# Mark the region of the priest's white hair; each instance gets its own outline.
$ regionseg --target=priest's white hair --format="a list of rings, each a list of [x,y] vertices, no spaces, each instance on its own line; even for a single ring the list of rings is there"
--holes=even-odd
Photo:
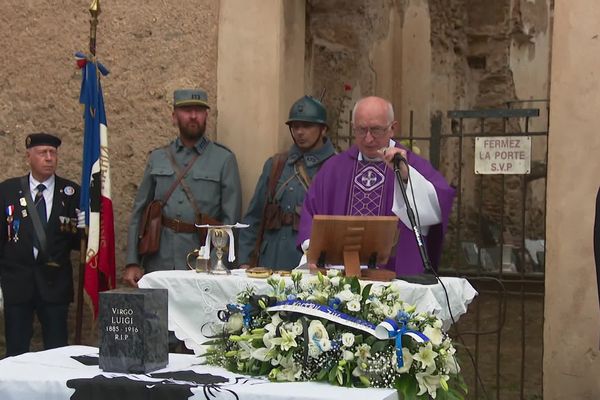
[[[392,104],[388,101],[382,98],[379,98],[384,101],[385,101],[388,109],[387,111],[388,117],[388,124],[391,124],[394,120],[394,112]],[[359,105],[365,100],[370,98],[370,95],[369,97],[365,97],[357,101],[354,106],[352,112],[352,124],[354,125],[355,121],[355,117],[356,111]]]

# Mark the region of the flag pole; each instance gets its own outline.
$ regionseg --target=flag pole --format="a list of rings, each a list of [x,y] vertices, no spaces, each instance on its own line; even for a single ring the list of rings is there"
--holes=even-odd
[[[81,344],[83,312],[83,295],[87,246],[87,227],[84,229],[80,229],[80,256],[76,311],[75,344]],[[100,0],[92,0],[89,9],[91,15],[90,22],[89,49],[92,58],[95,58],[96,54],[96,34],[98,22],[98,17],[101,11],[100,6]]]

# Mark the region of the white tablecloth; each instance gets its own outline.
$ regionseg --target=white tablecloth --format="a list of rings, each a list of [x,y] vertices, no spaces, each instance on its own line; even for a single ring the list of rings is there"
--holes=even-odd
[[[209,339],[206,338],[216,332],[213,328],[221,326],[216,313],[229,303],[236,303],[236,295],[249,286],[255,286],[257,294],[268,294],[270,288],[265,279],[247,278],[243,270],[235,270],[231,276],[219,276],[197,273],[193,271],[160,271],[147,274],[138,282],[139,288],[168,288],[168,326],[185,345],[197,354],[202,354],[203,350],[201,344]],[[438,283],[434,285],[422,285],[399,281],[402,301],[417,305],[417,311],[427,311],[435,314],[443,321],[446,329],[450,326],[451,320],[442,286]],[[477,293],[466,279],[446,277],[441,278],[447,290],[451,309],[455,320],[465,313],[469,304]],[[374,284],[386,284],[380,282]]]
[[[310,382],[298,383],[272,383],[265,379],[245,377],[216,367],[198,365],[198,358],[192,355],[170,354],[168,367],[145,375],[140,374],[132,375],[102,372],[97,365],[87,366],[70,357],[88,355],[98,356],[98,348],[83,346],[70,346],[36,353],[29,353],[0,360],[0,400],[49,400],[90,399],[90,390],[93,394],[93,399],[104,399],[103,394],[110,390],[121,394],[113,400],[121,399],[135,385],[136,395],[128,397],[127,400],[135,400],[155,398],[171,400],[189,399],[198,400],[233,400],[272,400],[284,398],[290,400],[342,399],[347,400],[397,400],[397,392],[393,389],[352,389],[332,386],[327,384]],[[173,371],[193,371],[186,374],[189,380],[183,380],[180,375],[168,374]],[[182,395],[182,385],[188,385],[192,394]],[[216,378],[222,382],[217,384],[201,383]],[[156,390],[163,390],[159,393],[150,393]],[[177,376],[174,380],[168,376]],[[150,375],[161,374],[160,377]]]

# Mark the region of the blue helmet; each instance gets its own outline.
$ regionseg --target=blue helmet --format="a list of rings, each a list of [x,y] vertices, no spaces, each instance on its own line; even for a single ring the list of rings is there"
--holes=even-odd
[[[289,124],[294,121],[305,122],[327,125],[327,113],[325,108],[321,102],[311,96],[305,95],[294,103],[290,109],[288,119],[285,124]]]

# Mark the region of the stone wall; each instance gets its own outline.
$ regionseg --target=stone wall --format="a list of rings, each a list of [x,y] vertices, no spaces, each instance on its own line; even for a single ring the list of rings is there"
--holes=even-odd
[[[309,0],[307,10],[306,92],[318,95],[325,89],[324,101],[330,113],[331,135],[343,149],[350,144],[349,112],[354,101],[362,96],[374,94],[386,97],[393,102],[399,124],[398,136],[407,137],[411,132],[418,137],[429,137],[434,117],[441,116],[441,134],[448,135],[454,130],[445,112],[456,109],[493,108],[518,107],[541,107],[541,117],[532,119],[529,131],[547,131],[547,116],[552,0],[505,0],[492,2],[485,0],[370,0],[365,2]],[[476,218],[480,195],[483,191],[490,200],[484,199],[482,211],[498,224],[504,213],[510,236],[520,237],[521,186],[517,177],[508,177],[505,188],[506,204],[497,201],[502,195],[502,180],[499,176],[486,179],[486,186],[479,187],[479,178],[473,174],[474,148],[472,139],[465,140],[463,160],[458,159],[458,140],[445,138],[442,142],[440,168],[452,184],[458,185],[458,163],[463,162],[463,200],[472,218]],[[545,179],[536,179],[527,184],[527,206],[533,211],[527,215],[529,237],[542,237],[545,188]],[[545,174],[546,138],[533,140],[533,157],[540,173]],[[502,133],[502,120],[488,121],[485,132]],[[507,132],[522,132],[526,127],[518,121],[508,121]],[[429,141],[417,140],[415,144],[425,157],[429,157]],[[479,127],[477,121],[465,123],[464,131],[474,132]]]
[[[133,199],[144,169],[147,152],[171,140],[178,133],[171,124],[172,89],[184,86],[201,86],[207,89],[210,103],[216,104],[216,85],[218,2],[213,0],[198,0],[183,2],[156,0],[140,1],[123,0],[119,1],[102,1],[98,28],[97,57],[111,72],[102,80],[108,121],[113,201],[115,212],[117,268],[123,265],[126,242],[126,228]],[[75,66],[74,51],[88,51],[89,19],[89,2],[69,0],[59,2],[47,0],[26,1],[5,0],[0,15],[0,123],[0,180],[23,174],[28,170],[24,158],[24,140],[27,133],[44,130],[57,133],[64,141],[59,153],[59,174],[79,182],[81,178],[82,111],[78,101],[81,77]],[[214,132],[216,111],[214,106],[209,119],[209,132]]]

